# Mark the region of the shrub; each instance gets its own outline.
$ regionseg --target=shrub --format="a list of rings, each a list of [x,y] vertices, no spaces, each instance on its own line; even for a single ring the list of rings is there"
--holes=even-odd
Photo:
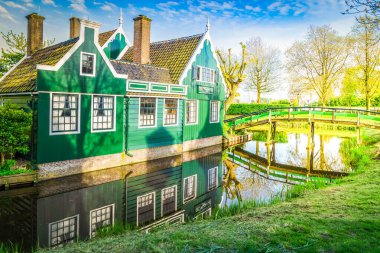
[[[232,104],[229,108],[227,112],[228,115],[234,115],[247,114],[258,111],[263,110],[270,108],[287,107],[289,107],[289,104],[262,104],[250,103],[252,104],[246,103],[241,103],[239,104]]]

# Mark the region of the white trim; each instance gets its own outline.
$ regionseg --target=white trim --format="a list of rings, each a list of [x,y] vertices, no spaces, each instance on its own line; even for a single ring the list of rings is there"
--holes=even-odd
[[[166,117],[165,108],[165,100],[168,99],[174,99],[172,98],[165,97],[163,100],[163,126],[165,127],[169,127],[178,126],[179,124],[179,101],[180,103],[179,99],[176,99],[177,101],[176,120],[176,124],[168,124],[170,125],[165,124],[165,115]]]
[[[151,98],[155,98],[155,120],[154,125],[150,126],[144,126],[140,125],[140,110],[141,102],[141,98],[147,98],[144,96],[140,97],[139,96],[138,104],[139,102],[138,107],[138,128],[153,128],[157,127],[157,123],[158,119],[157,120],[158,103],[158,98],[156,97],[148,97]]]
[[[199,121],[199,100],[193,99],[187,99],[185,102],[185,108],[184,112],[185,116],[185,125],[197,125]],[[197,103],[196,118],[196,122],[194,123],[187,123],[187,118],[186,120],[187,114],[187,107],[186,103],[189,101],[196,101]]]
[[[136,211],[137,209],[136,216],[136,223],[138,227],[139,225],[139,212],[138,212],[139,210],[138,199],[145,196],[153,194],[153,220],[156,220],[156,192],[154,191],[143,195],[137,196],[136,201]]]
[[[109,43],[113,42],[113,41],[116,37],[117,34],[121,34],[124,35],[124,36],[126,40],[127,45],[126,46],[123,50],[126,48],[128,48],[130,44],[130,41],[128,39],[126,34],[123,29],[121,25],[120,25],[110,37],[104,44],[104,45],[100,47],[103,49],[107,47]],[[118,57],[119,57],[121,53],[120,53]]]
[[[139,98],[143,97],[152,98],[170,98],[177,99],[186,100],[186,97],[184,95],[180,95],[183,97],[179,97],[165,96],[158,96],[146,94],[142,95],[134,95],[128,94],[124,96],[127,97],[134,97]]]
[[[218,186],[218,169],[219,167],[218,166],[208,169],[207,174],[207,187],[208,191],[210,191],[216,189]],[[214,170],[216,171],[215,182],[215,187],[210,188],[209,181],[209,172],[210,170]]]
[[[90,213],[89,218],[89,237],[92,238],[92,231],[91,227],[92,223],[91,224],[92,216],[92,212],[99,211],[97,210],[103,209],[108,207],[112,207],[112,222],[111,226],[114,227],[115,211],[115,205],[114,203],[109,205],[108,205],[100,207],[100,208],[90,210],[89,215]]]
[[[201,71],[201,73],[199,75],[200,79],[198,79],[196,81],[209,84],[213,84],[214,86],[215,82],[215,77],[216,73],[215,69],[214,69],[207,67],[199,65],[196,65],[197,69],[199,67]],[[212,80],[214,81],[210,82],[209,82],[202,80],[201,81],[202,77],[202,73],[204,69],[207,69],[212,71],[213,73]]]
[[[99,54],[100,54],[107,65],[109,69],[112,73],[114,77],[124,79],[128,79],[128,75],[122,74],[118,74],[113,67],[110,61],[102,49],[99,44],[98,37],[99,39],[99,26],[94,23],[96,25],[91,25],[88,21],[84,20],[81,20],[80,27],[80,34],[79,39],[75,44],[58,62],[55,66],[43,65],[37,64],[36,68],[39,70],[56,71],[58,71],[63,65],[77,50],[83,43],[85,34],[84,35],[85,27],[86,27],[94,29],[94,43],[97,49]]]
[[[220,101],[216,100],[210,100],[209,107],[209,113],[210,111],[209,118],[209,123],[212,124],[219,123],[220,121]],[[217,102],[217,109],[218,117],[217,121],[211,121],[212,117],[212,105],[211,107],[212,103],[213,102]]]
[[[205,210],[194,217],[193,220],[198,220],[200,217],[203,221],[203,216],[206,212],[209,216],[210,217],[212,213],[212,209],[210,208],[209,208]]]
[[[79,228],[80,222],[79,224],[80,219],[80,215],[78,214],[73,216],[72,216],[64,218],[64,219],[59,220],[48,223],[48,243],[49,249],[51,246],[51,224],[61,222],[66,220],[71,219],[75,217],[77,218],[77,228],[76,241],[78,241],[79,237]]]
[[[4,80],[6,76],[7,76],[17,67],[27,58],[29,57],[25,54],[22,58],[23,59],[21,59],[11,68],[0,78],[0,82]]]
[[[128,92],[132,92],[151,93],[157,93],[166,94],[179,95],[186,96],[187,94],[188,87],[185,85],[185,86],[177,84],[171,84],[155,82],[143,81],[139,80],[135,80],[129,79],[126,83],[126,91]],[[146,84],[147,84],[147,90],[143,89],[139,90],[140,89],[129,89],[129,83]],[[160,85],[164,85],[168,86],[168,90],[167,92],[157,91],[152,91],[152,85],[156,85],[154,84]],[[171,88],[174,87],[179,87],[184,88],[184,93],[172,92],[171,93]]]
[[[69,92],[70,94],[87,95],[91,96],[92,95],[96,95],[103,96],[101,95],[107,96],[124,97],[124,95],[110,94],[91,93],[72,92]],[[33,94],[43,93],[47,94],[45,93],[49,94],[51,93],[60,94],[68,94],[68,92],[61,92],[57,91],[58,92],[54,91],[55,92],[51,91],[38,91],[40,92],[32,93]],[[31,93],[26,93],[29,94]]]
[[[57,135],[76,134],[80,134],[81,120],[81,96],[80,94],[70,93],[69,92],[63,93],[58,93],[61,95],[76,95],[78,96],[78,100],[77,109],[78,107],[77,114],[77,130],[75,131],[56,132],[53,132],[52,129],[52,95],[57,93],[51,91],[50,95],[49,112],[49,136]]]
[[[81,50],[80,57],[80,76],[84,76],[95,77],[96,75],[96,54],[86,52],[82,52]],[[94,57],[93,66],[93,73],[91,74],[83,73],[82,70],[82,66],[83,54],[92,55]]]
[[[183,204],[184,204],[192,200],[196,199],[197,193],[197,174],[195,174],[190,176],[189,176],[183,179]],[[185,180],[191,177],[195,177],[194,182],[194,196],[190,198],[186,199],[185,198]]]
[[[111,132],[117,131],[116,130],[116,96],[108,95],[93,95],[95,94],[91,95],[91,133]],[[106,97],[113,97],[114,101],[113,106],[113,127],[114,128],[110,129],[94,130],[93,127],[93,98],[94,96],[101,97],[99,96]]]
[[[167,189],[172,188],[174,187],[175,189],[175,208],[174,212],[178,211],[177,210],[177,200],[178,194],[177,194],[178,192],[177,185],[173,185],[169,187],[167,187],[161,190],[161,217],[163,217],[163,191]]]

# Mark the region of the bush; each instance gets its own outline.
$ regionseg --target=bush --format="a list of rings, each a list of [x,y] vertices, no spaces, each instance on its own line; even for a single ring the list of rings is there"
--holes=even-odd
[[[262,104],[250,103],[252,104],[245,103],[241,103],[239,104],[232,104],[229,108],[227,112],[228,115],[234,115],[247,114],[258,111],[263,110],[270,108],[287,107],[289,107],[289,104]]]

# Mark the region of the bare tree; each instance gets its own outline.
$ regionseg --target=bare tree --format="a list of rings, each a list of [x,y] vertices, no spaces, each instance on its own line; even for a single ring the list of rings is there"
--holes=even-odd
[[[350,52],[349,47],[350,44],[348,38],[338,36],[336,32],[329,26],[323,26],[321,27],[310,27],[306,39],[302,41],[295,42],[290,49],[288,49],[286,53],[287,59],[287,68],[292,78],[292,82],[296,82],[300,85],[305,85],[305,90],[313,90],[324,107],[331,96],[339,78],[344,70],[345,64]]]
[[[372,19],[361,19],[361,21],[358,17],[357,20],[360,22],[367,22],[378,23],[380,20],[380,4],[379,0],[345,0],[345,2],[347,6],[347,8],[343,14],[361,14],[363,13],[372,17]]]
[[[247,70],[246,68],[247,78],[245,84],[245,88],[248,90],[254,90],[257,94],[257,103],[261,103],[261,95],[265,93],[269,93],[274,91],[279,88],[279,78],[281,74],[281,70],[280,51],[265,44],[260,37],[256,37],[251,39],[247,43]]]

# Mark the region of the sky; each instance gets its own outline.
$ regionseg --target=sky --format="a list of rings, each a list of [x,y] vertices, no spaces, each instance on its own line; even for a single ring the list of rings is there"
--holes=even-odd
[[[229,1],[209,0],[181,0],[177,1],[159,0],[144,1],[140,0],[18,0],[14,1],[6,0],[0,0],[0,32],[7,32],[11,30],[18,33],[22,32],[26,33],[26,20],[25,16],[33,12],[38,13],[46,18],[44,24],[44,39],[54,39],[57,43],[69,38],[69,18],[73,16],[93,20],[102,24],[101,31],[107,31],[117,27],[121,8],[123,13],[123,25],[129,39],[133,42],[133,17],[142,14],[152,19],[152,41],[164,40],[178,37],[187,36],[204,32],[207,19],[211,22],[211,36],[216,47],[223,49],[232,48],[234,52],[239,53],[239,42],[246,42],[249,38],[259,36],[268,44],[279,49],[283,52],[297,40],[303,40],[310,25],[329,25],[341,35],[347,34],[354,23],[354,16],[341,14],[346,8],[344,0],[295,0],[291,1],[285,0],[270,1],[264,0],[233,0]],[[4,47],[4,41],[0,40],[0,47]],[[275,94],[276,98],[281,96],[284,92]]]

